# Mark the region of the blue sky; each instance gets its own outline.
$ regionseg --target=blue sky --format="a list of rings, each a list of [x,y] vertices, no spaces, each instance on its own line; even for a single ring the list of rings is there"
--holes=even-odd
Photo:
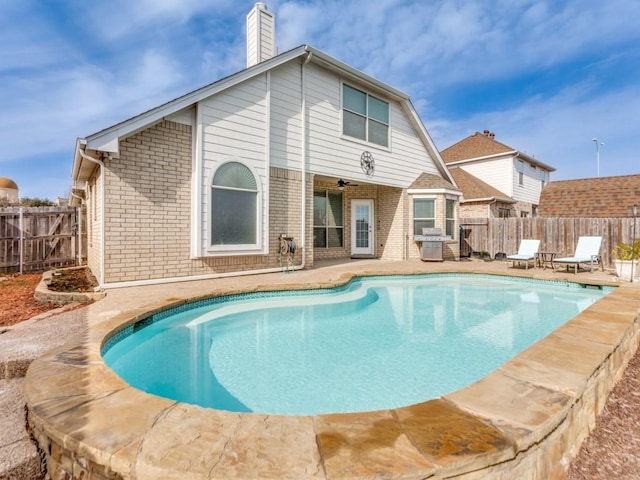
[[[597,176],[595,137],[605,144],[600,149],[600,176],[640,174],[640,1],[636,0],[388,0],[364,1],[310,0],[302,1],[264,0],[269,10],[275,12],[278,52],[306,43],[409,94],[439,150],[477,131],[492,130],[497,139],[556,168],[552,181]],[[229,0],[0,0],[0,175],[17,181],[21,196],[51,198],[68,196],[74,141],[235,72],[245,67],[245,18],[254,1]]]

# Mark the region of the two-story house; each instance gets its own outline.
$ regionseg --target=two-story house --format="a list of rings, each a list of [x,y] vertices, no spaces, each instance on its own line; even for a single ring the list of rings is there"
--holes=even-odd
[[[526,154],[495,140],[495,134],[486,130],[482,133],[477,132],[441,151],[441,156],[457,181],[466,186],[459,185],[463,193],[463,198],[460,205],[461,217],[479,217],[536,216],[542,189],[550,180],[550,173],[556,169]]]
[[[274,16],[259,2],[247,17],[247,68],[237,73],[77,141],[72,174],[77,189],[84,190],[88,211],[88,264],[102,287],[131,285],[276,271],[282,270],[282,238],[294,243],[293,268],[303,268],[319,259],[364,257],[397,260],[420,257],[419,245],[412,239],[424,226],[438,227],[453,233],[453,240],[444,246],[444,258],[458,257],[457,226],[459,191],[408,95],[306,44],[275,56]]]

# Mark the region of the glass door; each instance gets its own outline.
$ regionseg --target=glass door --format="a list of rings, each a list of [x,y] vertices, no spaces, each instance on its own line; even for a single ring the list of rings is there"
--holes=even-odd
[[[373,205],[373,200],[369,199],[356,199],[351,201],[351,255],[374,255]]]

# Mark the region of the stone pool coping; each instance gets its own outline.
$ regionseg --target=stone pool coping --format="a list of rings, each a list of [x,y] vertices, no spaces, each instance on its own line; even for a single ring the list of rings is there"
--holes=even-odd
[[[563,478],[568,464],[591,429],[608,396],[638,347],[640,289],[624,284],[573,319],[478,382],[443,397],[407,407],[373,412],[298,417],[224,412],[181,403],[147,394],[128,385],[103,363],[100,352],[106,337],[154,312],[211,295],[163,301],[149,308],[130,310],[89,328],[89,332],[33,362],[27,374],[25,388],[31,429],[44,451],[51,478],[134,479],[252,479],[257,478],[310,479],[383,478],[387,479],[440,478],[529,478],[534,471],[538,478]],[[344,284],[357,275],[347,274],[332,282],[280,285],[276,288],[318,288]],[[558,281],[558,276],[510,271],[506,274]],[[239,293],[247,289],[217,289],[212,295]],[[590,284],[611,284],[603,281],[586,280]],[[365,274],[392,274],[388,271]]]

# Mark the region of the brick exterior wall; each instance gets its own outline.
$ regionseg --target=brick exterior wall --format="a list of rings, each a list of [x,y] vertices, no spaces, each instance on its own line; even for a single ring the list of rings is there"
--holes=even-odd
[[[517,211],[513,204],[497,202],[487,203],[489,202],[469,202],[460,205],[460,218],[487,218],[487,214],[491,218],[499,218],[500,214],[499,209],[508,209],[510,217],[519,216],[519,211]],[[531,211],[531,204],[524,204],[529,206],[529,211]]]
[[[302,244],[300,199],[302,194],[302,172],[276,168],[270,168],[269,203],[269,255],[255,255],[190,258],[192,131],[190,126],[166,120],[120,142],[120,158],[105,159],[106,204],[105,209],[105,283],[110,283],[257,270],[281,267],[279,234],[292,236],[300,248]],[[373,199],[375,218],[374,256],[386,260],[402,260],[407,257],[419,259],[419,249],[412,239],[411,202],[406,190],[369,184],[345,188],[343,192],[344,242],[343,248],[313,249],[313,188],[336,189],[336,183],[316,181],[308,174],[306,197],[306,233],[305,264],[312,267],[315,259],[338,259],[351,257],[351,199]],[[97,176],[91,179],[88,212],[89,266],[98,277],[100,263],[100,182]],[[444,197],[439,197],[437,204],[437,226],[444,226]],[[456,257],[457,241],[444,251],[448,258]],[[292,264],[299,265],[302,261],[302,249],[298,248]]]
[[[459,236],[459,225],[458,220],[459,218],[460,204],[456,202],[456,212],[454,212],[454,218],[456,218],[456,223],[452,240],[443,243],[443,260],[447,260],[456,261],[460,259]],[[409,198],[409,211],[411,215],[407,214],[407,218],[410,218],[411,223],[408,230],[409,234],[408,242],[408,258],[413,259],[421,259],[421,243],[414,241],[414,235],[421,235],[423,232],[414,232],[412,220],[413,202]],[[446,231],[446,201],[447,197],[444,195],[437,195],[435,206],[436,213],[435,222],[435,226],[442,229],[444,235]]]
[[[191,126],[164,121],[121,142],[119,159],[106,159],[106,263],[105,282],[109,283],[276,268],[280,266],[278,235],[284,233],[293,236],[297,244],[301,245],[300,217],[301,173],[272,168],[270,174],[270,222],[269,255],[190,258],[191,212],[190,195],[191,183],[192,139]],[[312,189],[310,176],[307,181],[307,205],[311,205]],[[307,247],[306,254],[307,265],[313,265],[313,251]],[[294,259],[294,265],[300,265],[302,252],[298,250]],[[94,251],[98,251],[99,242],[94,242]],[[308,210],[308,218],[313,214]]]
[[[120,158],[105,160],[106,171],[105,184],[107,195],[105,201],[106,258],[105,279],[107,283],[188,275],[190,266],[190,210],[191,150],[192,138],[191,127],[173,122],[165,121],[120,142]]]

